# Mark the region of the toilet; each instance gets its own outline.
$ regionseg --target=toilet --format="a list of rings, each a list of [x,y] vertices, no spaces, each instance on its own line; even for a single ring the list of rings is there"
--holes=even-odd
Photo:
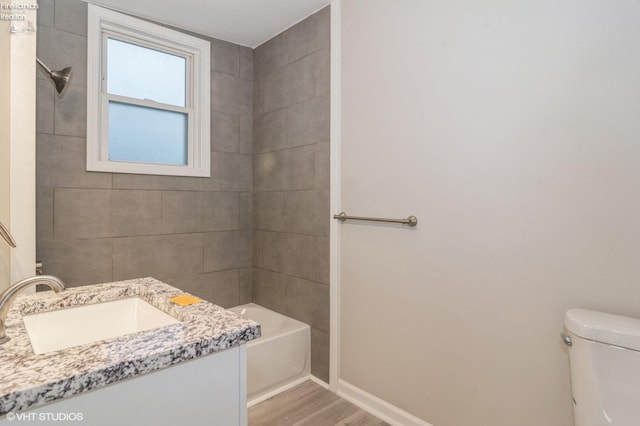
[[[574,426],[640,426],[640,319],[581,309],[572,309],[566,312],[565,325],[567,333],[562,335],[564,341],[569,347],[569,356],[574,409]]]

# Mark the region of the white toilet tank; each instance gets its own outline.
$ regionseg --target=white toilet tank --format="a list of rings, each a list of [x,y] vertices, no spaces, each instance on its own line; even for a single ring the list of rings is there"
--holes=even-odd
[[[640,426],[640,319],[621,316],[581,309],[571,309],[566,313],[565,327],[571,340],[569,355],[574,406],[575,426]]]

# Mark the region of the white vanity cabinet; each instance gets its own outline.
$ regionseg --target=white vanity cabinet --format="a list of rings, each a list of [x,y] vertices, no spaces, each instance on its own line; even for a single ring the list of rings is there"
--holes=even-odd
[[[141,426],[192,426],[207,425],[226,426],[247,426],[246,389],[246,344],[211,354],[132,378],[46,404],[30,410],[9,414],[0,419],[0,425],[19,424],[82,424],[94,426],[132,425]]]

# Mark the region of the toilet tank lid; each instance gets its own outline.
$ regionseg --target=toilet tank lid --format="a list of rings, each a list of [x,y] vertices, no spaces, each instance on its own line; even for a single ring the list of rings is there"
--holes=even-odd
[[[640,319],[600,312],[583,309],[572,309],[566,312],[565,321],[565,326],[568,331],[582,338],[635,350],[640,350]]]

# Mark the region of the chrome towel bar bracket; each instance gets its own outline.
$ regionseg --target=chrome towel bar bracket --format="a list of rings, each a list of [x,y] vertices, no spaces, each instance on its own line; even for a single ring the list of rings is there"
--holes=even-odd
[[[405,219],[374,218],[370,217],[350,216],[345,213],[346,212],[342,212],[334,215],[333,218],[343,222],[347,220],[352,220],[371,221],[375,222],[396,223],[407,225],[410,227],[414,227],[417,225],[418,221],[417,217],[412,215]]]

